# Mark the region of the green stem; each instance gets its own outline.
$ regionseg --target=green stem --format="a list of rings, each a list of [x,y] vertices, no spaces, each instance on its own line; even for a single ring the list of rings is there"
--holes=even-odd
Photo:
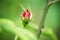
[[[41,32],[42,27],[43,28],[46,15],[48,10],[48,5],[47,7],[48,3],[48,0],[47,0],[45,8],[43,11],[42,19],[41,19],[38,32],[38,36],[37,34],[38,40],[39,40]]]
[[[42,19],[41,19],[39,27],[38,34],[37,33],[38,40],[39,40],[41,32],[41,30],[44,26],[44,22],[48,11],[49,7],[53,4],[60,1],[60,0],[57,0],[50,2],[50,0],[47,0],[46,3],[45,9],[43,11]]]
[[[23,10],[24,12],[25,10],[25,9],[23,5],[24,4],[19,3],[19,6],[21,6]],[[16,35],[14,40],[17,40],[18,39],[18,35]],[[24,28],[27,24],[23,22],[23,23]]]
[[[17,40],[18,39],[18,35],[16,35],[14,39],[15,40]]]

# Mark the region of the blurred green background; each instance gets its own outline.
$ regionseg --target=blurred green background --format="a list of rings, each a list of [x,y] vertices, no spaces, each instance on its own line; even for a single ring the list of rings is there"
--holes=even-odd
[[[0,18],[6,18],[12,20],[18,26],[22,25],[20,23],[21,23],[21,19],[20,18],[21,13],[23,12],[23,10],[22,7],[19,5],[20,3],[23,4],[25,8],[28,9],[29,7],[28,6],[30,6],[30,8],[32,12],[32,16],[33,16],[32,21],[33,23],[36,24],[38,28],[39,27],[39,24],[41,19],[41,16],[42,16],[42,12],[46,4],[46,0],[0,0]],[[49,10],[48,10],[48,14],[47,13],[46,20],[45,20],[45,26],[51,28],[53,31],[55,33],[58,39],[58,40],[60,40],[60,2],[58,2],[52,5],[51,7],[49,8]],[[10,35],[9,32],[8,35],[4,32],[4,33],[0,33],[0,40],[3,40],[6,39],[6,40],[9,40],[10,39],[10,40],[13,40],[14,35],[13,35],[12,34]],[[43,35],[41,35],[41,40],[50,40],[50,38],[46,36]],[[53,1],[53,0],[50,0]],[[7,36],[7,37],[4,36]],[[8,37],[8,39],[7,38]],[[12,35],[12,36],[11,36]],[[11,37],[10,37],[11,36]]]

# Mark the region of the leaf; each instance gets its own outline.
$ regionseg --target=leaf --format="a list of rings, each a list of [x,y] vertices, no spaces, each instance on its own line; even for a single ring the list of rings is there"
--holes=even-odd
[[[35,24],[31,22],[24,28],[30,31],[36,35],[38,31],[38,26]]]
[[[16,26],[12,21],[5,19],[0,19],[0,28],[4,31],[12,33],[16,35],[18,35],[19,38],[21,38],[21,40],[37,40],[37,39],[34,34],[29,31],[25,29],[20,27],[21,28],[17,27]]]
[[[51,40],[58,40],[55,34],[52,30],[52,29],[46,27],[42,29],[42,33],[40,34],[50,37]]]

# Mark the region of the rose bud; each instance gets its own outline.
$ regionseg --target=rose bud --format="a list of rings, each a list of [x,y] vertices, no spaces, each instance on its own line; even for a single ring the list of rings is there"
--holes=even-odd
[[[21,18],[23,21],[23,25],[25,26],[30,22],[32,18],[32,14],[30,13],[28,9],[27,10],[23,12]]]

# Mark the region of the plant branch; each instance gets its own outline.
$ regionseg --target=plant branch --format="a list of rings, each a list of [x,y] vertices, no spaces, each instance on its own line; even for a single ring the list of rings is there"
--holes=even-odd
[[[40,36],[42,30],[40,30],[44,27],[44,23],[46,15],[48,10],[47,6],[48,4],[48,0],[47,0],[45,8],[43,11],[42,19],[41,20],[39,26],[38,35],[37,33],[38,40],[39,40]]]
[[[60,0],[56,0],[48,3],[48,7],[52,6],[50,5],[57,3],[55,2],[60,2]]]
[[[44,24],[45,20],[49,7],[53,4],[57,2],[59,2],[59,0],[57,0],[50,2],[50,0],[47,0],[46,3],[46,5],[43,11],[42,19],[41,20],[39,26],[38,35],[37,33],[38,40],[39,40],[43,27],[44,29]]]

